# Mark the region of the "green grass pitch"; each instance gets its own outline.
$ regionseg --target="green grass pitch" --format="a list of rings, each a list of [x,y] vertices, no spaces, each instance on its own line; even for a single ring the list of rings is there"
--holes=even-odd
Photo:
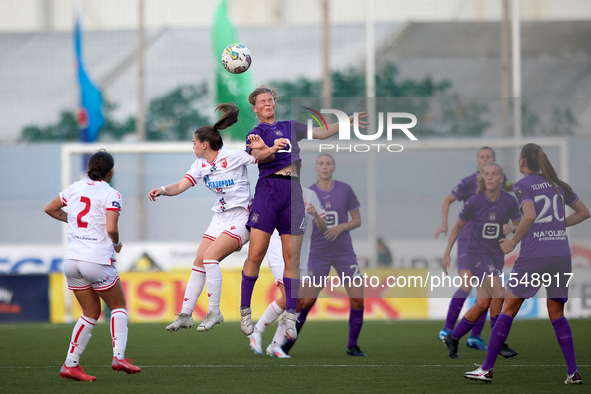
[[[143,369],[140,374],[132,375],[111,371],[110,364],[112,354],[108,323],[99,323],[80,362],[88,373],[97,377],[97,382],[79,382],[60,378],[59,369],[64,359],[74,324],[0,324],[0,393],[132,393],[249,392],[257,393],[344,392],[366,393],[387,392],[455,393],[496,392],[503,393],[588,391],[591,378],[591,320],[570,320],[573,331],[578,364],[586,386],[574,387],[564,385],[566,366],[549,320],[516,320],[507,342],[520,353],[510,361],[499,357],[494,370],[494,381],[491,385],[464,379],[463,372],[474,369],[473,363],[483,363],[485,352],[466,348],[464,338],[460,343],[460,360],[452,360],[447,355],[447,349],[437,338],[442,321],[369,321],[364,323],[359,345],[370,357],[356,358],[345,355],[348,327],[347,321],[307,322],[289,360],[254,355],[237,323],[225,323],[206,333],[199,333],[194,328],[173,333],[165,331],[164,324],[130,324],[126,356]],[[276,324],[268,328],[263,338],[263,351],[271,339]],[[490,331],[487,322],[483,336],[487,341]]]

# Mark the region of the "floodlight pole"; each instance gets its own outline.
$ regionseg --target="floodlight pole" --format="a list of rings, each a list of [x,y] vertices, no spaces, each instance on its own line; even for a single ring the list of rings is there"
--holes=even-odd
[[[146,141],[146,130],[145,119],[146,115],[145,104],[145,0],[138,0],[138,44],[137,59],[138,77],[137,96],[138,104],[136,124],[136,133],[137,139],[140,143]],[[144,184],[144,172],[145,162],[143,154],[138,154],[138,168],[136,200],[137,201],[136,216],[136,236],[139,241],[144,240],[145,236],[144,227],[144,200],[143,196]]]
[[[330,45],[330,35],[329,0],[322,0],[321,8],[322,40],[322,72],[323,78],[321,96],[323,97],[322,104],[323,108],[332,108],[330,97],[332,96],[332,87],[330,63],[330,54],[331,50]]]
[[[366,58],[365,83],[366,81],[366,101],[368,118],[371,123],[370,130],[377,127],[376,123],[377,121],[376,111],[375,74],[376,65],[375,52],[375,4],[374,0],[365,0],[365,36]],[[376,180],[377,175],[376,152],[368,152],[367,196],[367,209],[368,215],[367,226],[367,230],[369,245],[369,266],[373,267],[377,266],[377,203]]]
[[[519,141],[522,137],[521,100],[521,54],[520,21],[520,0],[512,0],[512,73],[513,105],[513,118],[514,138]],[[518,166],[516,166],[515,177],[515,182],[521,177]],[[519,157],[519,151],[516,156],[516,163]]]

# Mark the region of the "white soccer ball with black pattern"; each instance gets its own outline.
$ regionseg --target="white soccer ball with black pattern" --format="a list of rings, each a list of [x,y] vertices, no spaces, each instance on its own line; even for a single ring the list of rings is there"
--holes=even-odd
[[[251,54],[248,48],[241,44],[236,43],[230,45],[225,48],[222,54],[221,60],[224,67],[227,71],[233,74],[238,74],[243,73],[248,70],[250,66],[252,61]]]

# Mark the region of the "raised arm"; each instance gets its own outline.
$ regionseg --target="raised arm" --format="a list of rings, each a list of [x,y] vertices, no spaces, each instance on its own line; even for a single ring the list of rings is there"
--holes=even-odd
[[[316,127],[312,129],[312,134],[314,139],[322,139],[320,140],[326,139],[334,135],[339,132],[339,122],[328,125],[328,129],[325,127]],[[364,112],[359,112],[359,128],[365,128],[370,123],[362,120],[369,116]],[[354,126],[354,115],[349,116],[350,126]]]
[[[273,147],[267,147],[265,143],[259,135],[255,134],[251,134],[247,136],[248,141],[247,146],[251,149],[250,153],[257,159],[259,163],[266,163],[274,160],[275,158],[274,154],[279,150],[288,145],[288,139],[280,139],[276,140]]]

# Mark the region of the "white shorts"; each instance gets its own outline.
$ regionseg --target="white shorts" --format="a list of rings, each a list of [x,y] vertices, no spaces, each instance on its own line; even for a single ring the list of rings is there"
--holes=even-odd
[[[214,241],[223,233],[228,235],[238,241],[239,245],[236,250],[238,251],[250,240],[250,232],[246,226],[249,216],[249,210],[240,207],[236,207],[224,212],[215,213],[203,237],[203,238]]]
[[[277,231],[274,231],[271,237],[268,249],[267,250],[267,260],[270,268],[274,277],[276,285],[283,284],[283,280],[284,268],[285,266],[283,257],[281,239]],[[308,270],[309,269],[305,268],[300,270],[300,279],[308,275]]]
[[[116,284],[119,279],[117,269],[113,266],[100,264],[78,260],[65,259],[63,265],[63,270],[67,280],[68,289],[76,291],[86,290],[91,288],[97,291],[103,291],[111,289]]]
[[[284,269],[285,265],[283,257],[281,239],[276,229],[272,235],[270,241],[268,249],[266,254],[268,263],[274,277],[276,285],[283,284],[283,277]]]

